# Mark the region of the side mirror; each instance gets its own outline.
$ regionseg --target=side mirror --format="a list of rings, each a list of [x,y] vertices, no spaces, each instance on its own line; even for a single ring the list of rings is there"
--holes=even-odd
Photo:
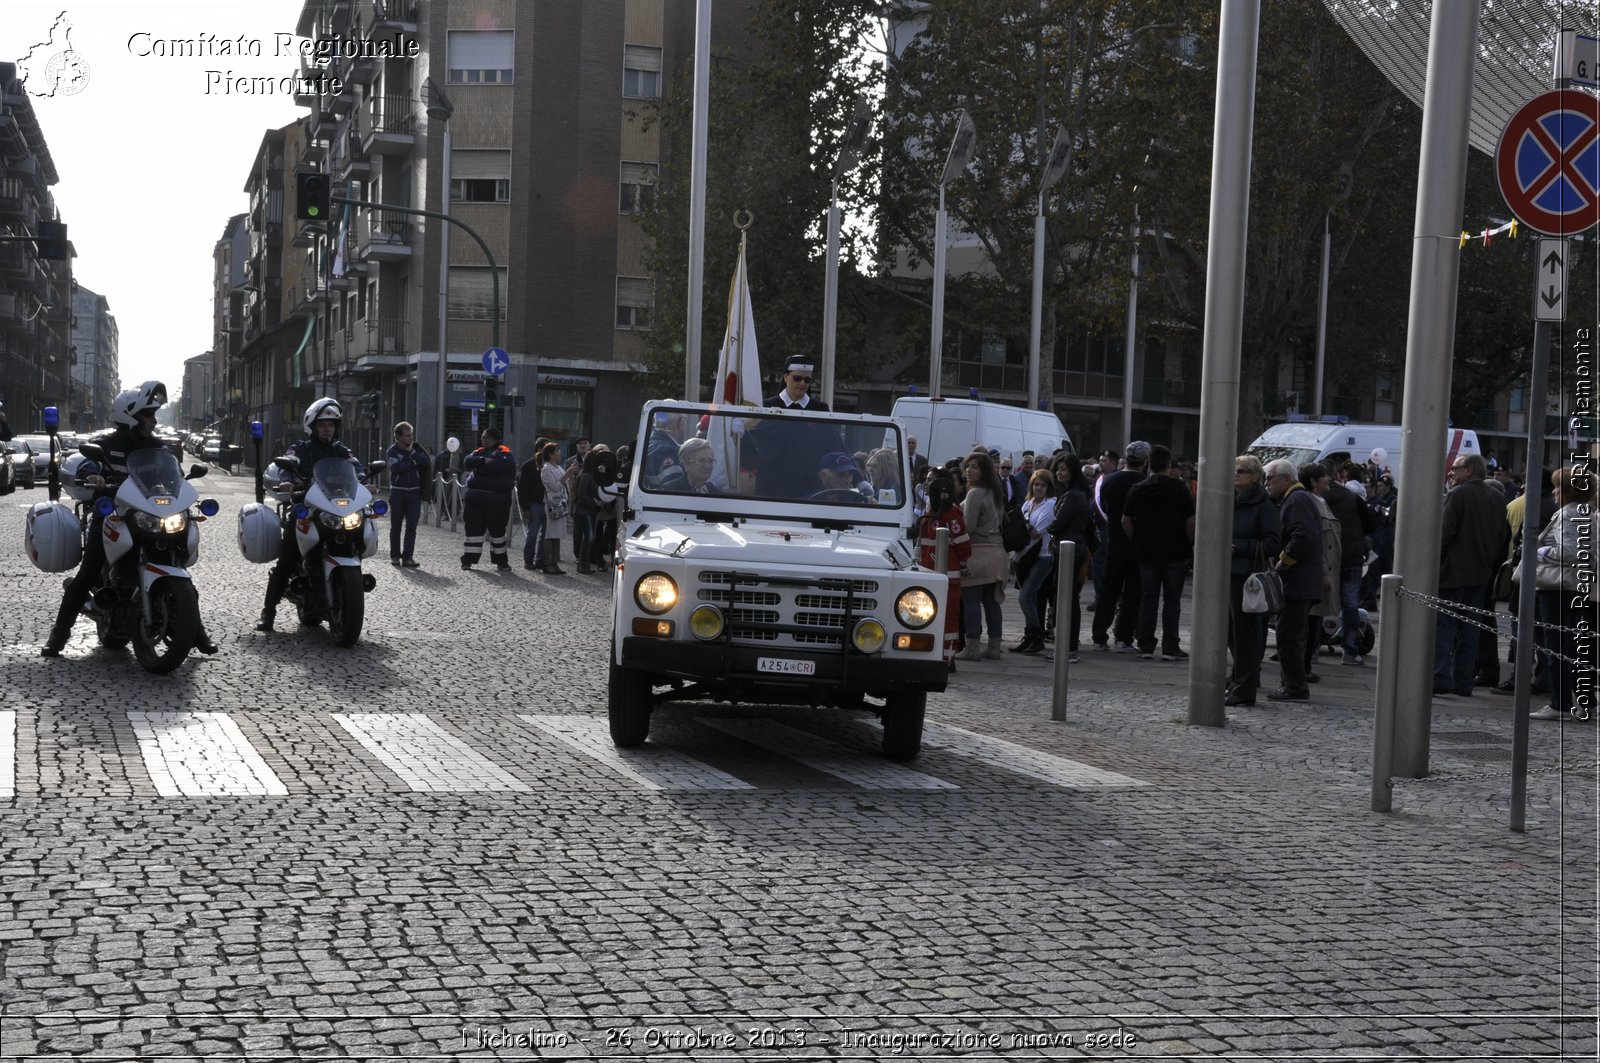
[[[80,445],[79,450],[82,455],[86,458],[98,462],[102,462],[104,458],[103,448],[98,444],[90,442],[85,442]]]
[[[373,461],[368,464],[367,469],[368,475],[375,478],[383,475],[387,469],[387,463],[383,461]]]
[[[209,466],[202,464],[193,464],[185,475],[185,480],[191,480],[205,476],[209,471]]]

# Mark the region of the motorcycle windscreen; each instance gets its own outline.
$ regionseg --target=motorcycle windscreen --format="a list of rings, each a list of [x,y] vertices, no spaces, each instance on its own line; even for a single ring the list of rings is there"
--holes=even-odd
[[[312,473],[312,479],[329,501],[350,500],[355,497],[358,485],[356,469],[350,460],[337,458],[325,458],[315,463]]]
[[[176,457],[164,448],[150,448],[133,451],[128,455],[127,462],[129,477],[147,498],[177,496],[185,481]]]

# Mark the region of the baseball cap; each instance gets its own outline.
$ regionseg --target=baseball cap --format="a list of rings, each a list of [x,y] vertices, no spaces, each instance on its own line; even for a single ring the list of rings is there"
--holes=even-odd
[[[819,471],[842,472],[849,472],[854,473],[858,472],[851,456],[844,452],[836,451],[826,453],[821,459]]]
[[[1125,449],[1124,455],[1128,460],[1143,461],[1149,458],[1151,448],[1148,442],[1137,440],[1129,443]]]

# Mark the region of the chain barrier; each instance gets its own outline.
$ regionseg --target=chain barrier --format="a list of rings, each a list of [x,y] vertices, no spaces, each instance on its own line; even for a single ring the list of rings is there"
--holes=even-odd
[[[1441,782],[1477,781],[1511,777],[1513,770],[1467,774],[1433,774],[1417,779],[1393,779],[1393,783],[1404,783],[1423,784]],[[1567,774],[1582,774],[1600,771],[1600,761],[1576,764],[1558,765],[1540,768],[1528,768],[1524,773],[1529,775],[1562,773]]]
[[[463,485],[458,476],[439,473],[435,477],[434,494],[436,502],[434,524],[438,528],[448,516],[451,532],[456,531],[458,522],[463,518]]]
[[[1500,618],[1505,618],[1508,628],[1513,621],[1520,627],[1523,622],[1520,618],[1514,617],[1491,610],[1469,606],[1402,588],[1398,590],[1399,597],[1415,599],[1428,607],[1453,614],[1460,622],[1497,636],[1501,633]],[[1534,621],[1531,626],[1536,629],[1576,636],[1592,636],[1594,632],[1548,624]],[[1539,646],[1535,641],[1534,652],[1556,660],[1560,660],[1580,668],[1586,663]],[[1467,614],[1496,617],[1496,624],[1492,626],[1471,619]],[[1508,636],[1516,638],[1514,631],[1507,631]]]

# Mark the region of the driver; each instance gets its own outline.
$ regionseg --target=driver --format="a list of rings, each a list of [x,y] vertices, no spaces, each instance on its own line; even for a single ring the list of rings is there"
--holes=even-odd
[[[329,458],[342,458],[359,467],[351,452],[337,437],[342,421],[342,411],[335,399],[323,396],[307,407],[302,420],[307,437],[290,445],[287,453],[277,458],[267,472],[270,478],[277,469],[278,491],[289,491],[298,498],[309,488],[313,468],[319,461]],[[299,548],[295,538],[293,516],[284,519],[280,555],[269,576],[264,607],[255,629],[262,632],[273,632],[276,608],[298,563]]]
[[[857,489],[856,485],[861,475],[850,455],[842,451],[835,451],[824,454],[817,474],[822,488],[817,494],[836,494],[840,492],[847,492],[865,502],[865,496]]]
[[[168,401],[165,385],[158,381],[146,381],[137,388],[121,391],[112,402],[112,419],[116,427],[90,439],[102,449],[103,459],[101,463],[85,462],[80,468],[80,482],[95,489],[93,498],[113,497],[118,487],[128,477],[128,456],[137,450],[163,448],[164,444],[155,436],[156,412]],[[68,640],[75,620],[85,604],[105,565],[102,529],[105,517],[95,510],[89,527],[81,563],[76,574],[67,582],[56,620],[40,654],[46,657],[59,657]],[[219,651],[202,624],[195,646],[204,654],[213,655]]]

